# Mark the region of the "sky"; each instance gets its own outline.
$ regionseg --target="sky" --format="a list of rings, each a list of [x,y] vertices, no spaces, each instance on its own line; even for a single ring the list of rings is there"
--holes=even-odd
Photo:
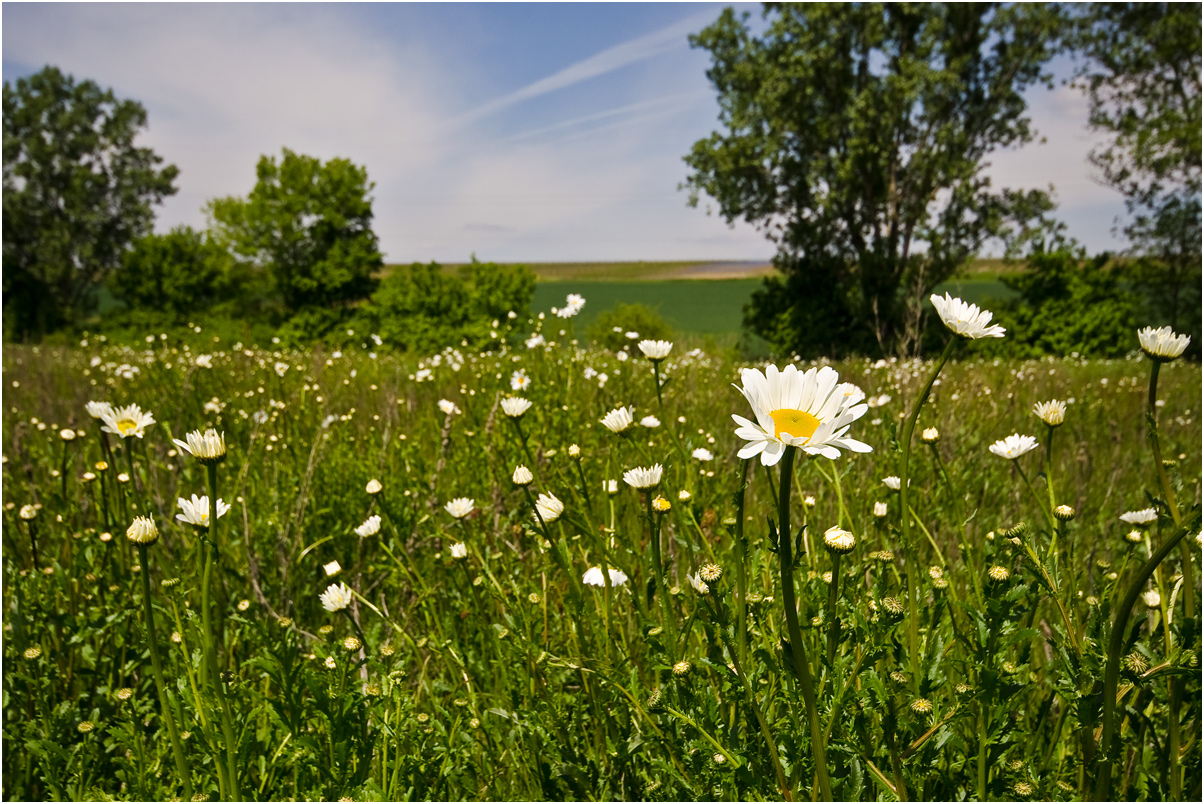
[[[343,157],[365,167],[374,183],[374,226],[387,261],[508,262],[670,260],[768,260],[774,246],[749,224],[732,225],[687,204],[685,153],[718,127],[716,95],[705,76],[710,54],[690,48],[686,37],[716,20],[725,3],[647,3],[77,4],[3,3],[3,81],[12,82],[49,64],[144,104],[150,124],[137,140],[179,168],[178,192],[159,207],[155,230],[206,225],[203,207],[212,198],[249,193],[261,154],[279,156],[284,148],[324,159]],[[1069,233],[1093,252],[1124,248],[1112,229],[1125,210],[1120,195],[1098,183],[1085,155],[1100,139],[1086,130],[1087,103],[1074,88],[1030,91],[1030,115],[1044,142],[993,155],[988,172],[995,187],[1047,189],[1051,183]]]

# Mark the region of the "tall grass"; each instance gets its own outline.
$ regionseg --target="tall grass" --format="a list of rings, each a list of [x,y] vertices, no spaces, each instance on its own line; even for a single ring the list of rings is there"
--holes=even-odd
[[[1162,454],[1184,526],[1177,528],[1147,444],[1148,361],[954,361],[944,368],[916,425],[939,430],[939,441],[911,445],[911,544],[902,543],[900,497],[882,479],[900,473],[902,418],[931,371],[925,362],[848,361],[834,368],[866,392],[871,408],[850,433],[875,451],[834,461],[800,455],[786,476],[739,459],[730,414],[749,415],[731,356],[678,350],[660,367],[661,389],[644,358],[581,350],[549,324],[548,345],[414,359],[370,351],[267,352],[198,337],[135,351],[92,342],[75,349],[4,349],[4,796],[9,799],[232,797],[255,799],[813,799],[829,786],[835,799],[1092,798],[1102,773],[1114,798],[1200,799],[1199,615],[1183,608],[1187,589],[1199,599],[1200,366],[1175,362],[1162,366],[1155,406]],[[225,433],[229,458],[218,467],[218,494],[233,506],[210,537],[176,520],[176,498],[210,493],[206,469],[171,443],[208,426]],[[141,439],[103,434],[84,409],[89,400],[139,404],[157,419]],[[1172,551],[1139,590],[1160,592],[1152,607],[1138,600],[1127,631],[1112,639],[1119,606],[1161,543],[1187,528],[1189,552]],[[1035,434],[1043,447],[1013,463],[990,454],[988,445],[1015,432]],[[162,534],[143,560],[124,535],[134,515],[150,516]],[[1048,432],[1031,407],[1054,397],[1070,402],[1045,463]],[[167,691],[155,690],[144,603],[148,588]],[[211,589],[217,681],[208,681],[202,589]],[[663,464],[659,486],[643,493],[622,482],[625,470]],[[1110,645],[1119,641],[1113,722],[1102,722]],[[855,549],[836,562],[822,538],[836,524],[856,535]],[[355,591],[345,614],[324,610],[318,595],[338,581]],[[1119,514],[1149,506],[1159,516],[1131,542]],[[631,404],[637,424],[620,436],[599,424],[607,412]],[[783,613],[784,577],[793,584],[800,632],[791,639]],[[599,587],[582,583],[589,567],[617,568],[628,580]],[[565,503],[555,522],[535,515],[531,500],[546,493]],[[504,415],[499,400],[516,393],[535,403],[517,422]],[[474,500],[472,514],[457,520],[443,506],[461,496]],[[178,724],[186,770],[174,759],[167,720]],[[815,689],[815,711],[804,704],[801,657]],[[211,543],[215,561],[209,588],[198,570]],[[375,536],[354,532],[372,514],[382,518]],[[511,481],[520,463],[535,476],[529,488]],[[509,384],[518,368],[532,381],[521,393]],[[1051,504],[1073,507],[1073,518],[1053,519]],[[920,606],[908,611],[909,577]]]

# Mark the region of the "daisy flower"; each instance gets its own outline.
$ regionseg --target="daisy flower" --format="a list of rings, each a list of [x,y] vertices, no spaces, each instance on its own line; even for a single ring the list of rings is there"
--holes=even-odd
[[[564,503],[551,494],[540,493],[535,505],[538,513],[544,524],[549,524],[555,521],[560,517],[564,510]]]
[[[454,543],[449,547],[449,553],[452,559],[462,559],[467,557],[467,549],[466,544],[462,542]]]
[[[1152,359],[1160,361],[1168,361],[1178,358],[1183,353],[1190,341],[1190,337],[1185,335],[1178,335],[1169,327],[1164,327],[1157,329],[1147,327],[1138,331],[1139,342],[1143,352]]]
[[[605,577],[600,567],[595,566],[588,569],[584,574],[582,578],[582,583],[586,585],[591,585],[600,587],[605,586]],[[628,581],[628,577],[624,572],[613,567],[609,567],[608,572],[610,579],[610,583],[611,587],[624,585]]]
[[[114,411],[112,405],[108,402],[103,402],[89,401],[85,406],[87,413],[94,418],[101,420],[105,419],[107,415],[112,415]]]
[[[626,483],[634,488],[643,490],[652,488],[659,484],[663,472],[663,468],[660,464],[656,464],[648,468],[636,468],[629,470],[624,473],[623,478]]]
[[[1130,511],[1120,515],[1120,519],[1128,524],[1139,525],[1148,525],[1156,520],[1158,515],[1154,508],[1148,508],[1135,511]]]
[[[444,507],[447,512],[456,519],[461,519],[467,516],[473,511],[475,504],[474,498],[456,498],[446,503]]]
[[[621,433],[630,427],[634,421],[631,408],[627,407],[621,407],[611,411],[604,416],[600,421],[607,429],[614,433]]]
[[[210,526],[210,501],[208,495],[200,496],[192,493],[190,501],[179,497],[177,503],[182,512],[176,515],[176,519],[187,524],[206,529]],[[218,498],[217,503],[217,518],[224,516],[232,507]]]
[[[660,361],[666,358],[670,352],[673,346],[672,342],[661,340],[642,340],[637,344],[642,353],[649,359],[653,361]]]
[[[1064,422],[1066,407],[1066,402],[1058,400],[1053,400],[1046,402],[1041,402],[1034,404],[1033,413],[1041,419],[1046,424],[1051,427],[1056,427],[1060,425]]]
[[[173,438],[173,443],[196,458],[201,464],[218,463],[224,460],[226,456],[226,447],[223,433],[219,435],[215,429],[208,429],[202,434],[200,430],[193,431],[187,434],[185,442]]]
[[[462,412],[454,402],[446,399],[439,399],[438,406],[440,411],[446,415],[451,415],[458,414]]]
[[[1037,440],[1033,437],[1016,433],[1002,440],[997,441],[988,448],[994,454],[1005,459],[1014,460],[1039,446]]]
[[[326,591],[320,594],[320,600],[323,606],[327,611],[334,612],[342,610],[346,608],[350,605],[352,598],[352,591],[343,583],[329,585]]]
[[[362,537],[366,537],[374,535],[379,532],[382,518],[378,515],[372,515],[365,520],[360,526],[355,529],[355,533]]]
[[[523,369],[519,369],[512,373],[510,380],[510,385],[513,391],[525,391],[531,386],[532,381]]]
[[[959,335],[972,339],[990,337],[1003,338],[1006,330],[998,325],[991,325],[992,313],[946,293],[943,298],[932,293],[930,300],[947,328]]]
[[[124,439],[131,436],[142,438],[146,427],[156,422],[150,412],[143,412],[138,404],[132,404],[124,407],[115,409],[110,406],[107,410],[102,411],[102,430],[119,436]]]
[[[521,397],[507,397],[501,400],[501,406],[504,412],[508,417],[517,419],[521,417],[531,408],[533,403],[529,400]]]

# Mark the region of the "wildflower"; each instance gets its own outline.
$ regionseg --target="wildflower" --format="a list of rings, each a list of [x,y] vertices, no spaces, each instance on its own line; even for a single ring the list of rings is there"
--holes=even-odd
[[[244,599],[237,604],[237,608],[239,612],[244,612],[248,610],[250,606],[250,600]]]
[[[508,397],[501,400],[501,406],[504,412],[508,417],[516,419],[521,417],[529,410],[533,403],[529,400],[521,397]]]
[[[565,319],[570,318],[578,314],[585,305],[585,300],[580,294],[567,294],[565,306],[556,311],[557,316]]]
[[[138,404],[132,404],[115,410],[111,407],[104,412],[102,430],[119,436],[124,439],[131,436],[142,438],[146,427],[156,422],[150,412],[143,412]]]
[[[1142,593],[1141,597],[1143,602],[1148,609],[1158,609],[1161,603],[1161,597],[1159,592],[1155,589],[1150,589]]]
[[[1010,577],[1010,573],[1004,566],[994,565],[989,568],[987,573],[990,580],[997,583],[1001,583],[1005,581]]]
[[[855,545],[855,538],[853,534],[838,527],[832,527],[825,532],[823,539],[825,546],[829,552],[835,555],[841,555],[846,554],[852,551]]]
[[[619,490],[618,481],[613,479],[608,479],[603,481],[603,491],[609,495],[613,496],[617,494]]]
[[[660,513],[664,513],[671,509],[671,505],[670,501],[659,495],[653,499],[651,505],[652,509]]]
[[[1050,400],[1052,401],[1036,403],[1033,409],[1033,413],[1037,416],[1046,424],[1051,427],[1056,427],[1061,425],[1064,421],[1066,409],[1066,402],[1058,400]]]
[[[896,598],[892,597],[884,597],[881,602],[882,609],[890,620],[897,621],[902,619],[905,612],[905,608],[901,602]]]
[[[452,544],[449,548],[449,554],[454,559],[462,559],[467,557],[467,548],[465,544],[461,542]]]
[[[362,537],[367,537],[375,535],[379,532],[382,518],[378,515],[372,515],[365,520],[360,526],[355,529],[355,533]]]
[[[567,448],[567,452],[570,457],[574,459],[579,459],[581,456],[581,451],[580,446],[574,443]]]
[[[332,670],[336,668],[337,663],[334,656],[327,656],[324,662],[325,667]]]
[[[512,373],[510,380],[510,386],[513,391],[525,391],[531,386],[532,381],[523,369],[519,369]]]
[[[1158,515],[1153,507],[1134,511],[1130,511],[1121,515],[1120,519],[1128,524],[1140,526],[1147,526],[1155,521]]]
[[[325,573],[328,577],[332,576],[338,573],[341,569],[340,563],[336,560],[329,563],[325,564],[323,568]]]
[[[631,407],[622,407],[609,411],[599,422],[613,433],[621,433],[628,429],[634,422]]]
[[[219,435],[215,429],[207,429],[203,435],[199,430],[188,433],[184,442],[173,438],[174,443],[183,450],[189,453],[203,465],[219,463],[226,459],[226,446],[223,433]]]
[[[706,563],[698,571],[698,577],[702,580],[709,583],[716,583],[722,576],[723,569],[718,565],[713,563]]]
[[[37,660],[42,654],[41,647],[33,646],[26,649],[23,654],[24,658],[28,660]]]
[[[456,414],[460,414],[462,412],[454,402],[446,399],[439,399],[438,404],[439,410],[446,415],[449,416]]]
[[[1179,357],[1183,353],[1190,341],[1190,337],[1185,335],[1177,335],[1169,326],[1156,329],[1149,327],[1138,330],[1138,337],[1141,348],[1147,356],[1156,361],[1169,361]]]
[[[925,698],[917,698],[912,701],[909,706],[912,711],[918,714],[929,714],[932,710],[932,705],[931,701]]]
[[[660,426],[661,422],[656,416],[649,415],[641,418],[640,423],[642,427],[652,429]]]
[[[687,675],[692,668],[690,662],[682,660],[673,665],[672,670],[673,674],[679,677],[683,677]]]
[[[112,534],[108,532],[103,532],[98,535],[98,538],[103,542],[109,542],[112,538]]]
[[[18,515],[22,520],[30,521],[34,519],[38,516],[38,510],[34,505],[26,504],[20,508]]]
[[[605,578],[600,567],[591,567],[582,575],[582,583],[586,585],[600,586],[605,586]],[[608,572],[611,587],[622,586],[628,581],[628,577],[625,573],[618,569],[613,567],[608,567]]]
[[[326,591],[320,594],[320,600],[323,606],[327,611],[334,612],[345,609],[351,603],[352,597],[352,590],[343,583],[329,585]]]
[[[628,485],[637,489],[644,490],[656,487],[662,478],[663,468],[660,464],[656,464],[649,468],[638,467],[625,472],[623,478]]]
[[[708,595],[710,590],[709,585],[697,575],[689,575],[688,573],[687,578],[692,586],[699,595]]]
[[[206,354],[200,354],[194,360],[194,365],[208,369],[212,369],[212,355]]]
[[[178,498],[177,503],[183,513],[176,515],[176,519],[187,524],[193,525],[199,528],[207,529],[210,525],[210,507],[208,495],[198,497],[193,493],[190,501],[183,498]],[[218,518],[225,515],[232,507],[219,498],[216,505]]]
[[[126,687],[128,688],[121,688],[115,692],[115,697],[122,701],[130,699],[133,694],[133,689]]]
[[[1125,540],[1132,544],[1140,544],[1143,540],[1143,535],[1141,531],[1134,529],[1125,534]]]
[[[888,507],[886,502],[876,501],[873,507],[873,515],[880,518],[885,517],[888,513]]]
[[[354,651],[358,650],[362,647],[362,643],[358,637],[352,635],[345,637],[342,644],[344,648],[349,651]]]
[[[997,325],[990,325],[992,313],[946,293],[943,298],[934,294],[930,295],[930,300],[947,328],[959,335],[972,339],[979,339],[985,337],[1003,337],[1006,329]]]
[[[1010,460],[1014,460],[1037,447],[1038,443],[1034,437],[1021,435],[1016,433],[1002,440],[997,441],[988,448],[995,455]]]
[[[1058,505],[1054,510],[1054,514],[1057,519],[1061,521],[1071,521],[1076,517],[1076,512],[1074,508],[1068,505],[1062,504],[1064,505]]]
[[[872,447],[846,436],[850,424],[867,412],[867,406],[855,403],[864,397],[861,391],[851,384],[838,384],[838,372],[826,366],[801,372],[791,363],[781,372],[773,365],[768,366],[764,374],[755,369],[745,369],[741,372],[743,387],[738,388],[752,407],[757,423],[734,414],[732,418],[739,426],[734,433],[748,442],[738,453],[739,458],[747,459],[759,454],[763,465],[770,466],[778,463],[788,446],[796,446],[810,454],[820,454],[832,459],[839,458],[841,448],[856,452],[870,452]]]
[[[474,498],[456,498],[446,503],[444,507],[447,512],[456,519],[462,519],[467,516],[473,511],[475,504]]]
[[[697,460],[705,462],[712,461],[714,457],[713,453],[709,450],[705,448],[698,448],[692,451],[691,456]]]
[[[95,419],[102,420],[107,416],[111,416],[114,412],[111,404],[107,402],[103,402],[89,401],[85,406],[87,413]]]
[[[1148,661],[1141,654],[1134,652],[1123,657],[1122,662],[1126,670],[1136,675],[1144,673],[1149,667]]]
[[[82,483],[89,483],[95,480],[97,476],[93,473],[89,471],[82,474],[80,479]]]
[[[540,334],[536,334],[526,340],[525,344],[528,349],[534,349],[546,343],[545,338]]]
[[[522,486],[526,486],[533,482],[534,477],[531,471],[524,465],[518,465],[514,471],[512,477],[512,481],[515,485]]]
[[[666,358],[670,352],[673,346],[672,342],[661,340],[642,340],[637,344],[642,353],[650,360],[654,362],[658,362]]]
[[[69,442],[75,440],[76,434],[74,430],[68,428],[66,429],[62,429],[59,434],[61,439],[65,442]]]
[[[555,521],[560,517],[564,510],[564,505],[562,501],[550,494],[541,493],[536,501],[535,506],[540,518],[545,524],[549,524]]]
[[[124,484],[130,482],[130,474],[123,472],[118,474],[117,478],[118,482]]]
[[[883,484],[889,489],[893,491],[899,491],[901,488],[901,479],[896,476],[889,476],[882,479]]]
[[[379,480],[375,479],[370,479],[366,485],[365,490],[367,494],[372,495],[378,494],[382,491],[383,487]]]
[[[81,721],[77,726],[77,730],[82,733],[88,733],[92,731],[95,725],[90,721]]]
[[[686,502],[690,500],[692,496],[690,492],[685,489],[683,489],[678,492],[678,500],[681,502]]]
[[[127,531],[127,537],[131,542],[148,546],[152,545],[159,540],[159,532],[153,521],[147,517],[137,516],[133,521]]]
[[[924,443],[931,444],[938,442],[940,438],[940,434],[938,429],[934,427],[924,429],[921,434],[921,439]]]

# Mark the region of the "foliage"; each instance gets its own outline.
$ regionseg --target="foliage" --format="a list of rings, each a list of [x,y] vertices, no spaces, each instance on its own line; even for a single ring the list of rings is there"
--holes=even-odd
[[[239,277],[235,271],[229,253],[206,235],[186,226],[180,226],[165,234],[151,234],[140,238],[124,256],[122,264],[112,275],[109,284],[115,298],[131,309],[139,308],[155,314],[165,323],[181,323],[186,319],[191,320],[224,303],[228,306],[239,297]]]
[[[147,114],[139,102],[119,99],[90,80],[78,82],[51,65],[32,76],[3,84],[4,139],[3,144],[3,302],[6,339],[36,339],[59,328],[79,323],[95,309],[97,289],[120,264],[128,244],[151,230],[154,204],[175,193],[176,166],[166,165],[151,149],[134,145],[138,133],[147,126]]]
[[[409,268],[397,268],[384,280],[369,302],[358,311],[353,323],[356,329],[376,333],[384,343],[396,348],[432,352],[447,346],[467,345],[476,349],[497,341],[499,326],[512,313],[526,315],[534,287],[534,275],[523,265],[506,266],[475,262],[461,269],[458,276],[445,273],[438,263],[424,265],[416,263]]]
[[[245,262],[249,271],[263,273],[271,295],[277,299],[281,319],[293,318],[290,331],[309,339],[322,337],[350,315],[350,306],[367,298],[377,286],[373,275],[383,264],[376,236],[372,230],[372,185],[365,169],[339,157],[326,162],[285,149],[280,160],[263,155],[257,166],[257,183],[247,198],[229,197],[211,200],[207,206],[214,237]]]
[[[1027,87],[1050,80],[1041,70],[1058,46],[1058,16],[1040,4],[769,4],[765,32],[758,37],[730,8],[690,42],[712,54],[708,76],[717,91],[723,131],[695,143],[685,160],[693,171],[686,183],[695,204],[705,192],[728,223],[741,218],[762,230],[778,247],[775,265],[786,277],[769,280],[745,319],[782,351],[815,357],[835,343],[839,354],[913,352],[918,342],[920,310],[929,290],[950,276],[993,237],[1016,246],[1049,223],[1043,217],[1053,206],[1044,192],[994,191],[983,172],[986,158],[996,149],[1020,145],[1033,139],[1023,94]]]
[[[657,340],[668,340],[673,338],[673,331],[655,309],[639,303],[619,303],[610,310],[600,313],[588,327],[587,334],[593,344],[616,352],[625,348],[630,350],[638,340],[648,339]],[[637,338],[628,337],[629,332],[637,333]]]
[[[1076,76],[1090,98],[1090,127],[1112,136],[1111,142],[1092,151],[1091,159],[1107,183],[1124,194],[1131,221],[1122,228],[1140,259],[1133,265],[1139,281],[1152,290],[1151,320],[1193,335],[1192,352],[1200,354],[1201,217],[1201,5],[1177,3],[1100,3],[1074,7],[1079,28],[1078,49],[1086,57]]]
[[[1106,253],[1090,259],[1070,249],[1032,254],[1027,263],[1028,271],[1002,278],[1004,285],[1018,292],[1019,296],[991,304],[997,320],[1007,331],[1007,338],[978,341],[975,345],[985,353],[1031,358],[1053,355],[1062,356],[1121,357],[1134,349],[1132,333],[1136,330],[1141,304],[1124,270]]]

